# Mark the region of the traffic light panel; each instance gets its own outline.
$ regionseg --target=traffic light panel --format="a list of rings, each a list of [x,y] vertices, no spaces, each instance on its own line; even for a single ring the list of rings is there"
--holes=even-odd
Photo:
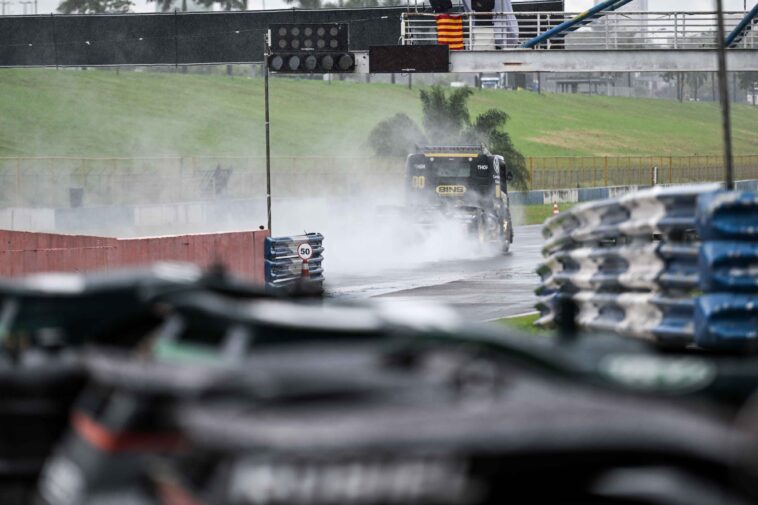
[[[351,53],[311,53],[302,52],[298,53],[287,53],[273,54],[269,56],[268,63],[269,69],[274,72],[287,73],[329,73],[352,72],[355,68],[355,56]]]
[[[283,73],[328,73],[351,72],[355,70],[355,55],[349,51],[349,25],[345,23],[326,23],[316,24],[278,24],[269,26],[270,53],[267,63],[271,71]]]
[[[269,26],[270,34],[270,43],[272,52],[305,51],[335,51],[346,52],[349,48],[349,25],[345,23],[327,23],[311,24],[275,24]]]

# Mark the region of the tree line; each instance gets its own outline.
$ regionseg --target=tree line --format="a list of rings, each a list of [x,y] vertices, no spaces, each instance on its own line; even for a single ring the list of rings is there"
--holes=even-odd
[[[667,72],[662,74],[663,80],[674,87],[676,99],[681,102],[688,98],[697,101],[707,95],[709,90],[711,96],[715,101],[718,97],[718,87],[716,73],[696,72]],[[734,94],[737,89],[745,91],[751,94],[755,94],[758,89],[758,72],[741,72],[736,75],[733,89],[729,92]],[[730,97],[734,100],[734,96]]]
[[[69,14],[93,14],[116,13],[129,13],[135,4],[132,0],[63,0],[57,8],[58,12]],[[334,8],[355,8],[405,5],[404,0],[287,0],[283,0],[289,5],[305,9]],[[248,0],[193,0],[198,4],[206,8],[211,9],[216,6],[225,11],[242,10],[248,10]],[[166,12],[176,9],[182,11],[187,11],[187,0],[147,0],[148,2],[155,3],[160,11]]]
[[[484,145],[490,152],[504,156],[508,171],[513,174],[512,188],[526,189],[528,182],[528,174],[525,157],[517,150],[505,128],[509,118],[507,113],[499,109],[489,109],[472,119],[468,107],[468,100],[474,93],[471,88],[457,88],[447,93],[441,85],[435,85],[419,91],[422,110],[422,121],[423,129],[404,113],[399,113],[378,123],[371,132],[368,139],[368,144],[377,156],[405,156],[415,151],[417,145]]]

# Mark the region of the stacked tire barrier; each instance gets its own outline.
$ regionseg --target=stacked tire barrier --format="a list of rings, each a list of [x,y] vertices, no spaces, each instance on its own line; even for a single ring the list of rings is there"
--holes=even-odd
[[[264,246],[265,270],[265,286],[268,291],[302,291],[310,293],[321,293],[323,289],[323,236],[318,233],[309,233],[304,235],[283,237],[267,237]]]
[[[220,271],[186,264],[157,264],[149,268],[87,273],[38,274],[18,279],[0,279],[0,339],[0,504],[5,505],[286,505],[496,505],[509,502],[560,503],[609,503],[601,497],[624,496],[610,503],[650,503],[650,486],[640,486],[641,478],[660,481],[660,503],[749,504],[758,496],[758,436],[754,431],[755,399],[758,388],[758,355],[664,352],[643,342],[610,334],[601,339],[581,336],[570,342],[516,334],[503,327],[469,324],[448,308],[404,300],[357,301],[284,299]],[[556,477],[545,486],[545,460]]]
[[[694,344],[700,347],[716,349],[744,349],[758,345],[758,193],[723,191],[711,185],[651,189],[617,198],[580,205],[547,221],[543,229],[545,262],[537,269],[542,281],[538,289],[540,317],[538,325],[549,326],[554,323],[561,300],[573,300],[578,308],[577,322],[581,327],[593,330],[612,331],[653,340],[663,345],[680,347]]]

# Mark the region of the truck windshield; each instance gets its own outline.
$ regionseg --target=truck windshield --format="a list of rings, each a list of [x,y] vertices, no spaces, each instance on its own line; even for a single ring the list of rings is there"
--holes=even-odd
[[[440,177],[470,177],[470,165],[467,158],[455,158],[453,159],[435,159],[433,166],[436,174]]]

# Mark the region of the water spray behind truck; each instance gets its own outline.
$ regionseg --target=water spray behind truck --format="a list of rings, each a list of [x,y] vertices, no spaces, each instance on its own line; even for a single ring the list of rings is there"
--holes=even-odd
[[[405,170],[406,209],[414,222],[424,228],[439,227],[440,216],[446,218],[442,221],[444,226],[462,226],[473,240],[483,246],[495,245],[503,252],[508,252],[513,239],[513,228],[508,196],[508,182],[512,177],[502,156],[490,153],[484,146],[426,146],[417,148],[417,152],[408,156]]]

